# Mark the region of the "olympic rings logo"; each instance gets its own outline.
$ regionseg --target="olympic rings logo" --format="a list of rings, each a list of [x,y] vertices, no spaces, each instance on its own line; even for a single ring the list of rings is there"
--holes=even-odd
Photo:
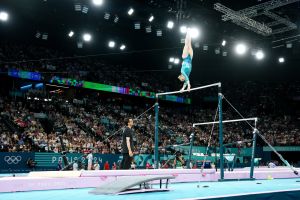
[[[10,165],[11,164],[18,164],[22,159],[22,157],[20,156],[5,156],[4,159],[5,162]]]

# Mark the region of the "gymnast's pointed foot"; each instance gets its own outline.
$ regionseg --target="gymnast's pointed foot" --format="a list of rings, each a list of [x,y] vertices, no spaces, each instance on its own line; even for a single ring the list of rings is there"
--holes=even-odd
[[[188,84],[187,91],[190,92],[191,86],[192,85]]]

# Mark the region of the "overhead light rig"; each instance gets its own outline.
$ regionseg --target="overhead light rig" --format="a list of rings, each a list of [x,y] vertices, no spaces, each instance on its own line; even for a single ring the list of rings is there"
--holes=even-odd
[[[300,0],[272,0],[270,1],[253,6],[237,11],[235,11],[219,3],[214,3],[214,9],[223,13],[222,18],[223,21],[227,21],[231,20],[234,23],[247,29],[262,35],[264,36],[268,36],[285,32],[297,29],[297,25],[289,20],[278,15],[270,11],[271,10],[277,8],[300,1]],[[265,24],[259,22],[252,19],[254,17],[264,15],[276,21]],[[283,25],[286,27],[275,29],[270,28],[277,25]]]

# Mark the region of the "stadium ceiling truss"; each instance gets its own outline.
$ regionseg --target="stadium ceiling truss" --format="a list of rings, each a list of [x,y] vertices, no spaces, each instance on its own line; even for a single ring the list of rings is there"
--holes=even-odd
[[[262,35],[264,36],[268,36],[285,32],[292,30],[297,29],[297,25],[293,23],[287,19],[280,16],[270,11],[277,8],[300,1],[300,0],[272,0],[267,2],[263,3],[247,8],[237,11],[235,11],[219,3],[214,3],[214,9],[223,13],[222,17],[222,21],[230,21],[242,27]],[[255,17],[260,16],[264,15],[274,20],[275,21],[265,24],[259,22],[251,18]],[[278,25],[282,25],[285,27],[274,29],[271,28]]]

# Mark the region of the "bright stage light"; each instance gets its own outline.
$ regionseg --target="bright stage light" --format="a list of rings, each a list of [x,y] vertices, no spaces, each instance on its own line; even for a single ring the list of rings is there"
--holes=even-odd
[[[3,11],[1,12],[0,13],[0,20],[3,21],[7,21],[9,17],[8,13]]]
[[[226,40],[223,40],[222,42],[222,46],[225,46],[226,44]]]
[[[97,6],[101,6],[103,4],[103,0],[93,0],[93,4]]]
[[[180,29],[181,34],[182,33],[186,33],[187,31],[187,27],[185,26],[181,26]]]
[[[83,40],[87,42],[91,41],[92,37],[90,34],[86,33],[83,35]]]
[[[174,22],[172,21],[168,21],[167,26],[167,28],[172,29],[174,26]]]
[[[198,29],[196,28],[192,28],[187,30],[189,31],[192,38],[198,38],[200,33]]]
[[[179,64],[180,60],[177,58],[174,59],[174,64]]]
[[[255,55],[256,59],[260,60],[264,58],[264,55],[263,51],[259,50],[260,51],[257,51]]]
[[[174,57],[170,57],[169,60],[169,62],[174,62],[175,58],[174,60]]]
[[[247,49],[246,45],[244,44],[238,44],[235,49],[235,50],[238,55],[242,55],[246,53]]]
[[[113,41],[109,41],[108,45],[110,48],[114,48],[115,46],[115,42]]]
[[[120,50],[124,50],[126,47],[123,43],[120,47]]]
[[[284,63],[285,61],[286,60],[282,57],[281,57],[278,59],[279,63]]]
[[[73,30],[72,32],[71,30],[68,35],[70,37],[72,37],[74,34]]]
[[[154,16],[152,14],[149,19],[149,22],[152,22],[154,20]]]
[[[128,15],[132,15],[134,13],[134,9],[132,8],[131,7],[128,11]]]

